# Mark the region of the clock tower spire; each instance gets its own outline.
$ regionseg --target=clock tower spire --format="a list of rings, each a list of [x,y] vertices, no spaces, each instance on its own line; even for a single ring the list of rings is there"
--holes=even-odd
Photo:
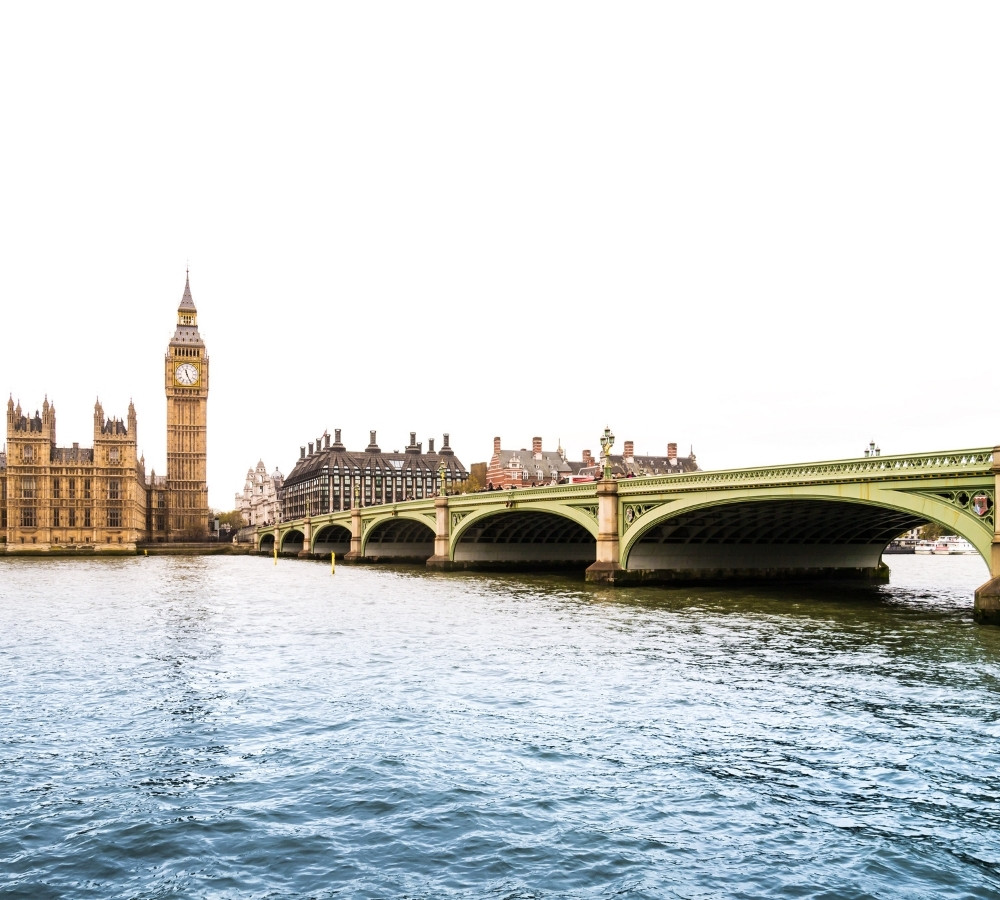
[[[207,467],[207,399],[209,384],[209,359],[197,325],[197,311],[191,294],[188,270],[183,295],[177,310],[177,324],[165,357],[165,386],[167,406],[166,540],[202,540],[207,536],[209,517],[206,473]]]

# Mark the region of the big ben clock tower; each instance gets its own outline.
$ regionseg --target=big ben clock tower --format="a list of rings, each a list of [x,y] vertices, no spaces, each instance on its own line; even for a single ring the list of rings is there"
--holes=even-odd
[[[207,400],[209,385],[209,359],[197,326],[197,311],[192,299],[188,274],[182,299],[179,305],[176,329],[165,357],[165,387],[167,403],[167,540],[204,540],[208,532],[209,514],[206,471],[207,465]]]

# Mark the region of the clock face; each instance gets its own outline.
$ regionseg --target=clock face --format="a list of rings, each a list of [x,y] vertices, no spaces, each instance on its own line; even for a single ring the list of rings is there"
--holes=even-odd
[[[199,380],[199,371],[197,367],[190,363],[181,363],[175,370],[175,379],[177,383],[184,385],[195,385]]]

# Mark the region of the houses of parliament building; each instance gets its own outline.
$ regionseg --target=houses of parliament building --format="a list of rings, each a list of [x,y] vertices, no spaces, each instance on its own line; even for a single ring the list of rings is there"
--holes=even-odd
[[[199,541],[207,538],[210,515],[206,480],[209,359],[199,330],[188,276],[178,309],[176,329],[167,347],[164,368],[167,415],[167,474],[146,473],[144,458],[138,455],[136,411],[131,401],[125,419],[106,416],[99,400],[94,406],[93,447],[57,447],[55,406],[45,398],[40,409],[30,415],[10,398],[7,405],[6,451],[0,454],[0,552],[81,552],[134,551],[141,542]]]

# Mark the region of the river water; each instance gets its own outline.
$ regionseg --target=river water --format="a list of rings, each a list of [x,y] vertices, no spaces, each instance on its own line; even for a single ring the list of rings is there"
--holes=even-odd
[[[421,568],[360,567],[251,557],[159,557],[92,561],[11,559],[0,562],[0,895],[36,898],[722,898],[1000,898],[1000,630],[972,623],[972,594],[989,576],[980,557],[891,557],[893,584],[865,592],[704,589],[607,589],[569,578],[431,573]]]

